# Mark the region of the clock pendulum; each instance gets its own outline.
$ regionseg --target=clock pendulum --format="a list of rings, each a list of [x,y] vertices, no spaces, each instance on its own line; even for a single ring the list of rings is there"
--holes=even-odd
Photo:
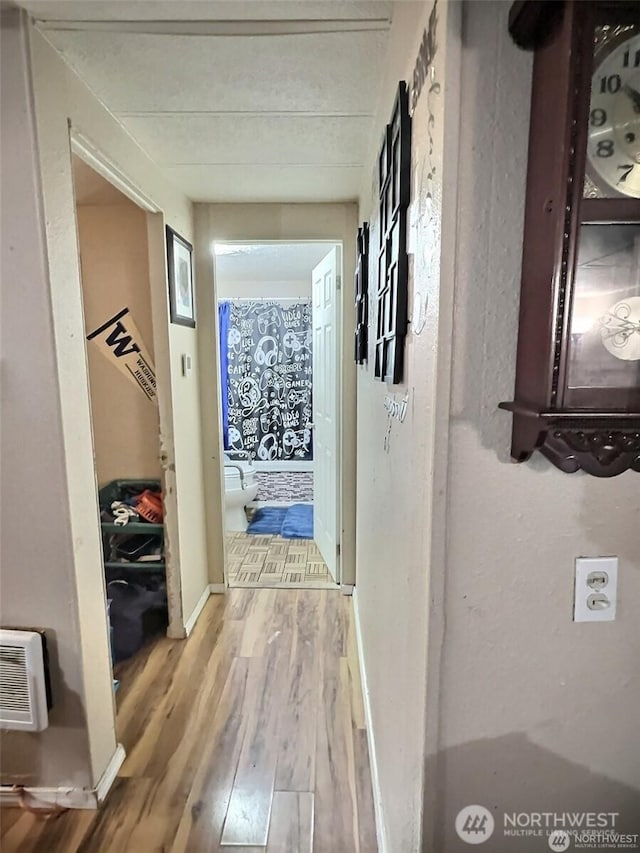
[[[604,346],[609,353],[615,357],[623,360],[634,361],[640,360],[640,297],[631,297],[614,305],[604,316],[599,319],[601,339]]]

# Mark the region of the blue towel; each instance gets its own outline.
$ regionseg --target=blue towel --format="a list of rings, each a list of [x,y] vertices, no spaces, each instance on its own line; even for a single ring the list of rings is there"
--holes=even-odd
[[[295,504],[288,508],[281,529],[281,537],[288,538],[313,539],[314,534],[313,513],[313,506],[304,504]]]
[[[288,509],[287,507],[262,507],[257,510],[247,528],[247,533],[259,535],[272,534],[279,535]]]
[[[312,539],[314,534],[313,515],[313,505],[295,504],[289,507],[262,507],[257,510],[247,528],[247,533],[258,535],[279,535],[285,538]]]

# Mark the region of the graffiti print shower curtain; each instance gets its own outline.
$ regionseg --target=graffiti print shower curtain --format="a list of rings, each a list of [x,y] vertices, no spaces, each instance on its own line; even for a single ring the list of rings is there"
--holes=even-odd
[[[312,326],[311,303],[307,301],[286,302],[231,300],[220,305],[222,347],[226,346],[226,357],[220,361],[227,374],[221,378],[227,393],[227,421],[224,425],[226,450],[247,450],[251,457],[260,461],[312,459],[312,443],[311,432],[307,425],[312,419]]]

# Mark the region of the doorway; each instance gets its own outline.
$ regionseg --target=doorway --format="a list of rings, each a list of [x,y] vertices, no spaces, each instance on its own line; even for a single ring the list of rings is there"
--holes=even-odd
[[[341,278],[341,245],[331,242],[215,243],[214,252],[220,371],[221,451],[223,460],[222,497],[226,545],[225,578],[230,586],[335,588],[340,579],[339,542],[339,435],[340,405],[339,344],[340,313],[338,284]]]
[[[105,603],[109,616],[114,689],[118,689],[120,676],[137,670],[130,663],[146,644],[167,633],[168,611],[164,539],[163,477],[160,460],[160,423],[154,365],[154,344],[148,234],[148,213],[121,192],[75,153],[72,163],[85,330],[95,474],[98,491],[103,557]]]

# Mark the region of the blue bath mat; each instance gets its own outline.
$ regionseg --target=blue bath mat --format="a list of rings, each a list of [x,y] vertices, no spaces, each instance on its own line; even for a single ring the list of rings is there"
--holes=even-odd
[[[288,538],[313,539],[314,534],[313,515],[313,506],[304,504],[296,504],[288,508],[281,529],[281,537]]]
[[[271,534],[280,535],[285,517],[288,511],[288,507],[264,507],[257,509],[247,529],[247,533],[259,535]]]

